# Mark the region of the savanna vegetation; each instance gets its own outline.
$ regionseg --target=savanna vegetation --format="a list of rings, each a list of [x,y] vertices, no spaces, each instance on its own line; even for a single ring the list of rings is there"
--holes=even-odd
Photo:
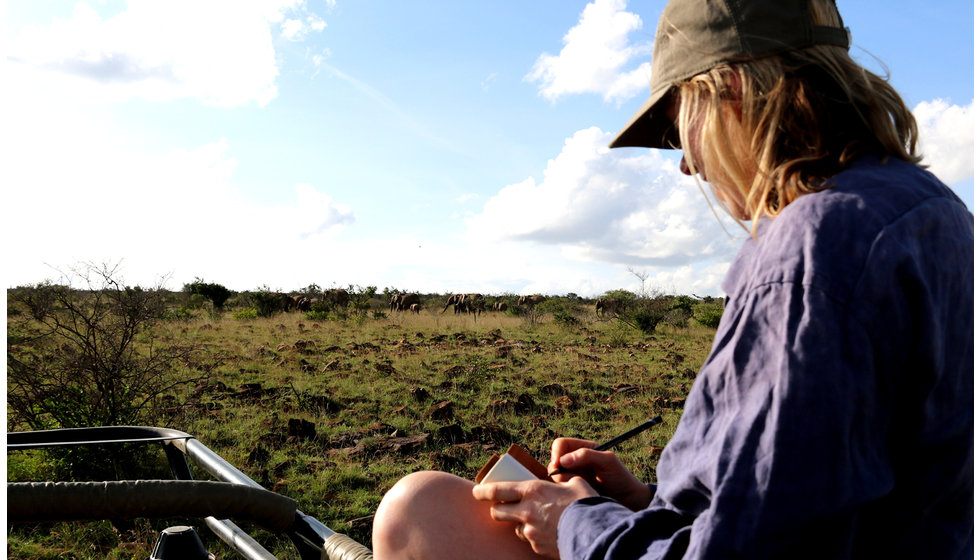
[[[401,476],[420,469],[443,469],[471,479],[490,455],[518,442],[547,462],[551,440],[560,435],[604,440],[659,413],[665,422],[617,451],[641,479],[654,480],[658,455],[676,426],[686,394],[709,349],[721,310],[720,300],[616,290],[603,296],[622,300],[615,312],[596,317],[594,300],[571,295],[550,296],[536,306],[519,306],[516,294],[484,295],[486,305],[481,310],[444,311],[448,294],[421,294],[418,312],[391,310],[392,288],[347,286],[350,298],[345,306],[317,299],[322,290],[315,284],[287,295],[264,288],[238,294],[199,279],[179,292],[120,285],[112,268],[88,266],[77,272],[71,285],[45,283],[8,290],[7,355],[7,431],[118,424],[156,425],[186,431],[265,487],[298,500],[300,510],[370,546],[370,518],[385,491]],[[196,525],[210,550],[222,559],[236,556],[195,520],[142,520],[134,522],[62,523],[8,528],[8,558],[147,558],[161,528],[176,524]],[[168,476],[162,453],[121,448],[8,453],[7,480],[90,480]],[[255,528],[244,526],[280,558],[295,557],[291,544]],[[288,296],[308,297],[306,311],[286,302]]]

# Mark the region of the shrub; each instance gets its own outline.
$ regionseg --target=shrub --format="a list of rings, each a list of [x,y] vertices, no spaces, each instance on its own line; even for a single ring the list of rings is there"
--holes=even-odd
[[[48,282],[43,282],[36,285],[23,287],[19,288],[16,293],[16,300],[24,306],[35,320],[40,320],[51,313],[59,298],[68,287],[63,286],[53,285]]]
[[[305,288],[301,289],[299,293],[311,299],[318,298],[322,297],[323,293],[323,289],[316,283],[312,283]]]
[[[162,318],[166,320],[177,321],[188,321],[193,318],[192,312],[185,307],[181,306],[176,308],[171,308],[164,311]]]
[[[377,286],[355,287],[351,286],[347,289],[350,297],[350,306],[359,311],[368,311],[371,307],[371,302],[377,294]],[[386,298],[390,301],[390,295]]]
[[[680,308],[674,308],[667,312],[663,318],[662,322],[673,327],[682,328],[688,326],[688,320],[692,317],[691,313]]]
[[[312,318],[310,315],[311,313],[316,314],[321,314],[325,316],[329,313],[332,307],[330,303],[322,300],[323,299],[319,299],[310,304],[310,310],[306,314],[307,317]]]
[[[332,319],[332,315],[330,311],[315,309],[314,309],[305,313],[305,317],[309,320],[314,321],[326,321]]]
[[[282,294],[270,291],[266,287],[249,294],[249,301],[260,317],[270,317],[279,312],[283,312],[283,298]]]
[[[193,363],[197,349],[174,344],[162,344],[152,336],[151,326],[163,316],[163,288],[124,287],[115,277],[116,268],[87,265],[74,273],[87,285],[82,290],[65,286],[55,290],[53,304],[35,309],[35,315],[8,327],[8,332],[31,334],[27,337],[8,337],[7,382],[8,426],[15,429],[25,426],[35,430],[149,423],[157,412],[152,407],[157,400],[181,385],[198,380],[174,374],[180,365]],[[64,469],[75,474],[112,463],[106,454],[93,457],[75,449],[64,452],[61,461]],[[29,291],[19,296],[28,297],[38,292]]]
[[[615,322],[615,326],[608,331],[609,339],[609,345],[612,347],[624,347],[631,343],[635,336],[635,332],[633,328],[623,321]]]
[[[629,316],[627,322],[645,334],[651,334],[655,332],[656,326],[663,320],[664,314],[659,314],[648,309],[638,309]]]
[[[564,310],[559,310],[554,312],[553,317],[554,322],[564,327],[573,327],[581,323],[578,318],[573,314]]]
[[[221,309],[232,294],[230,290],[220,284],[212,283],[206,283],[198,277],[193,283],[184,285],[183,290],[187,293],[200,295],[209,300],[216,309]]]
[[[555,314],[563,314],[575,316],[581,314],[581,306],[569,299],[561,297],[552,297],[537,305],[537,308],[543,312],[549,312]]]
[[[686,314],[687,318],[691,316],[694,304],[695,306],[698,302],[694,298],[685,295],[677,296],[673,299],[672,310],[679,310]]]
[[[637,298],[618,316],[619,320],[639,330],[645,334],[653,334],[660,323],[664,321],[672,306],[672,298],[665,296],[658,296],[653,298],[645,297]]]
[[[712,303],[702,303],[694,306],[692,310],[693,318],[697,323],[707,327],[714,328],[718,328],[723,312],[723,306]]]
[[[210,301],[201,294],[189,294],[186,298],[184,305],[186,308],[195,310],[204,308],[207,303]]]
[[[258,317],[258,313],[256,309],[252,307],[247,307],[234,312],[233,316],[235,319],[244,320],[253,320]]]

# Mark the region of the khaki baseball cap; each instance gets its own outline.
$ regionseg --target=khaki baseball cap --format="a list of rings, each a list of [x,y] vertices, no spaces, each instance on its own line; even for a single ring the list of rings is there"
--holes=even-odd
[[[820,44],[850,47],[849,29],[817,25],[812,22],[809,8],[810,0],[670,0],[661,15],[655,37],[652,58],[651,96],[612,142],[609,147],[645,147],[667,149],[679,148],[679,138],[673,122],[666,115],[670,92],[676,84],[725,63],[751,60]]]

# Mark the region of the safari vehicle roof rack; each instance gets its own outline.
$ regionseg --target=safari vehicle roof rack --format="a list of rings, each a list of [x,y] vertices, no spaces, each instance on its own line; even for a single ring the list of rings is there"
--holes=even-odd
[[[274,533],[288,535],[303,560],[371,560],[373,556],[370,550],[347,536],[333,531],[314,518],[299,511],[294,500],[265,489],[189,434],[173,429],[143,426],[108,426],[7,433],[7,451],[63,446],[118,444],[162,444],[174,479],[85,482],[7,482],[8,523],[87,520],[183,517],[202,518],[213,533],[245,559],[275,560],[274,556],[230,519],[252,522]],[[188,458],[215,477],[217,481],[193,480]]]

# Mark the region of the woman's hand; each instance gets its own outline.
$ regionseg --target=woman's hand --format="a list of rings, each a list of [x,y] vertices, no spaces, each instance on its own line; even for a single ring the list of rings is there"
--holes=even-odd
[[[639,480],[628,470],[614,453],[607,451],[597,451],[593,449],[597,444],[591,441],[572,438],[557,438],[552,445],[552,459],[548,466],[549,471],[556,482],[569,481],[579,477],[585,479],[599,494],[612,498],[634,511],[638,511],[648,506],[652,498],[650,487]]]
[[[550,558],[559,559],[557,544],[557,529],[559,518],[566,507],[576,500],[597,495],[596,491],[582,478],[576,477],[567,482],[555,483],[539,480],[477,484],[472,491],[475,499],[494,502],[491,506],[491,516],[494,520],[515,523],[516,537],[529,543],[535,553]]]

